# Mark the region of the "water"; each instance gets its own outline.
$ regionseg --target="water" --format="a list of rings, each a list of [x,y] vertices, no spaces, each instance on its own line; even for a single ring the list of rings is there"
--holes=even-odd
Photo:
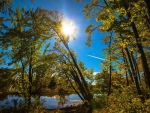
[[[49,109],[53,109],[65,107],[70,106],[75,106],[79,104],[82,104],[82,100],[80,99],[78,95],[74,94],[72,94],[68,96],[62,96],[56,95],[52,97],[46,96],[40,96],[40,101],[43,102],[43,108]],[[24,101],[24,98],[22,97],[17,96],[19,95],[8,95],[6,99],[0,101],[0,106],[6,106],[4,107],[10,106],[14,106],[14,100],[19,101]],[[33,101],[34,99],[35,98],[30,99]]]

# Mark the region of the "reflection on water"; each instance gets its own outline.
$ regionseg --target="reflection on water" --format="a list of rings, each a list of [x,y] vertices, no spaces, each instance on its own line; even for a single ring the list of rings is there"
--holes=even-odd
[[[73,94],[72,94],[68,96],[61,96],[57,95],[52,97],[43,96],[39,97],[43,100],[45,100],[45,103],[44,101],[43,107],[44,107],[48,109],[52,109],[62,107],[60,108],[69,106],[73,105],[77,105],[82,103],[82,100],[77,96],[79,95]]]
[[[75,105],[73,106],[80,104],[82,104],[82,100],[77,96],[79,95],[73,94],[72,94],[68,96],[61,95],[57,95],[52,97],[46,96],[40,96],[40,100],[43,102],[44,100],[43,107],[47,109],[52,109],[65,107]],[[13,102],[14,104],[13,100],[22,101],[25,99],[22,97],[20,97],[16,95],[8,95],[6,99],[0,101],[0,106],[7,106],[9,103],[9,107],[10,105],[14,106]],[[31,99],[34,100],[34,98]]]

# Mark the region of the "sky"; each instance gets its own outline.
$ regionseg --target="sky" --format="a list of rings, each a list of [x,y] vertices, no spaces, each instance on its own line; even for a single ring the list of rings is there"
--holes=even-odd
[[[85,67],[94,69],[94,72],[99,72],[101,71],[100,66],[100,61],[99,61],[102,57],[102,59],[106,58],[101,54],[102,49],[106,46],[102,43],[102,37],[105,35],[97,30],[93,33],[92,38],[93,42],[91,47],[88,47],[85,45],[87,37],[87,34],[84,32],[87,26],[93,23],[96,23],[95,19],[90,20],[86,20],[85,18],[85,14],[82,13],[82,11],[84,7],[84,3],[82,2],[76,2],[73,0],[35,0],[35,2],[31,2],[30,0],[14,0],[12,7],[14,8],[19,5],[20,5],[20,8],[25,6],[26,8],[27,9],[32,8],[36,9],[38,7],[49,10],[56,10],[63,14],[65,19],[73,21],[77,29],[77,33],[75,37],[76,40],[74,41],[70,41],[69,43],[69,47],[75,51],[78,56],[77,58],[84,63]],[[86,3],[90,3],[91,0],[84,0]]]

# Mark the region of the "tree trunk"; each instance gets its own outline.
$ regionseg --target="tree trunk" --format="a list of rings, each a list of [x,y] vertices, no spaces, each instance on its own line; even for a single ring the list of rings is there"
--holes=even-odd
[[[91,94],[87,84],[82,74],[82,73],[79,68],[77,63],[76,62],[75,58],[74,57],[69,48],[67,43],[63,41],[63,42],[71,57],[75,67],[76,67],[78,73],[81,78],[81,80],[83,84],[80,85],[82,86],[78,85],[81,87],[83,86],[83,90],[84,89],[86,93],[85,92],[86,96],[86,100],[90,103],[90,102],[93,98],[92,94]],[[77,76],[77,78],[78,78],[78,77]],[[79,79],[79,81],[80,81],[80,80]]]
[[[127,72],[126,73],[126,85],[129,86],[129,82]]]
[[[111,81],[112,75],[112,70],[111,57],[111,42],[112,38],[111,40],[112,36],[112,33],[111,33],[109,45],[109,53],[110,59],[109,57],[110,62],[109,66],[110,70],[109,68],[110,73],[109,71],[110,75],[109,76],[109,83],[108,96],[110,95],[111,89],[111,85],[112,79]]]
[[[29,95],[31,95],[32,89],[32,65],[30,63],[29,68]]]
[[[21,59],[22,69],[22,74],[21,78],[22,80],[22,89],[24,90],[21,92],[25,94],[24,89],[25,91],[24,84],[24,74],[25,68],[22,60]]]
[[[127,59],[126,59],[124,51],[122,49],[123,60],[126,66],[126,68],[128,68],[127,65]],[[126,71],[126,76],[127,86],[129,86],[129,82],[127,73]],[[134,78],[131,78],[132,82],[133,80],[132,79]],[[132,75],[131,74],[131,76],[132,76]]]
[[[90,106],[87,108],[89,108],[87,112],[88,113],[92,113],[93,112],[93,108],[92,105],[88,105]]]
[[[65,39],[69,37],[66,37],[60,33],[59,32],[58,30],[53,27],[52,28],[56,33],[65,47],[67,51],[68,51],[73,63],[73,67],[70,71],[72,75],[75,82],[76,82],[79,89],[81,93],[83,98],[88,101],[89,104],[91,104],[91,99],[92,101],[93,97],[88,86],[87,82],[86,82],[84,77],[76,61],[76,60],[73,55],[68,45],[68,41],[67,43]],[[92,105],[89,110],[89,113],[92,113]],[[57,24],[56,22],[53,23]]]
[[[133,53],[131,53],[131,57],[135,68],[136,74],[137,72],[138,79],[140,82],[140,78],[139,69],[137,63],[133,55]]]
[[[65,74],[69,81],[71,85],[74,90],[78,95],[83,102],[84,100],[84,99],[76,89],[72,83],[70,79],[67,75],[66,72]]]
[[[150,0],[144,0],[147,6],[149,18],[150,18]]]
[[[146,78],[148,82],[148,86],[150,87],[150,73],[148,65],[147,59],[142,46],[140,42],[139,44],[139,40],[140,38],[138,32],[138,31],[134,22],[131,22],[131,25],[133,32],[135,36],[136,44],[141,55],[141,59],[143,67],[146,77]],[[124,0],[124,4],[123,4],[125,9],[127,13],[128,18],[131,18],[131,15],[129,11],[128,13],[128,7],[126,3],[125,2]]]
[[[135,69],[132,61],[131,56],[127,48],[125,48],[128,58],[131,68],[132,72],[135,82],[136,87],[138,94],[140,97],[143,103],[144,103],[145,99],[144,98],[141,90],[139,84],[139,82],[137,76],[137,72],[136,74]]]
[[[131,71],[129,67],[128,69],[128,72],[132,81],[133,83],[134,81],[133,76]]]

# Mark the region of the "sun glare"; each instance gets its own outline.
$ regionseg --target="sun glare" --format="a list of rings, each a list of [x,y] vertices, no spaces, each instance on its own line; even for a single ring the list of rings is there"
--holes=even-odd
[[[73,22],[68,21],[64,21],[62,24],[62,31],[65,35],[70,36],[74,35],[75,33],[75,27]]]

